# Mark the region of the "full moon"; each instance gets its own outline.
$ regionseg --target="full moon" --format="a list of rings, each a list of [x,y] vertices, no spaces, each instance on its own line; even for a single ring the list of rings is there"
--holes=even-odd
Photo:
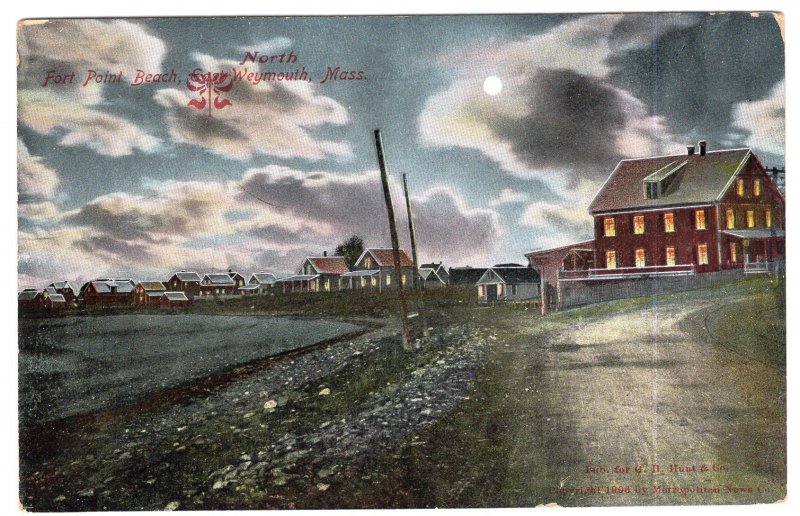
[[[490,76],[485,79],[483,84],[483,88],[485,92],[489,95],[493,96],[499,94],[501,91],[503,86],[502,82],[500,78],[496,76]]]

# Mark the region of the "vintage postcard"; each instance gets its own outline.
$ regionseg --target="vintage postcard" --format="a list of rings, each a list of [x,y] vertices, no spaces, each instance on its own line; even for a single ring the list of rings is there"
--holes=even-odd
[[[18,355],[19,505],[27,511],[167,510],[706,505],[776,503],[787,498],[785,86],[784,17],[776,12],[607,13],[603,14],[23,19],[17,23]]]

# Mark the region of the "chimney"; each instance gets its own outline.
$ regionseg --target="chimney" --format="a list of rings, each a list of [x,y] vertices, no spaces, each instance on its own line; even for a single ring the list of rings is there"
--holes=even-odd
[[[687,147],[687,155],[691,156],[694,155],[695,151],[695,147],[692,145],[688,146]]]
[[[327,257],[327,251],[323,251],[323,257]]]
[[[706,141],[704,140],[700,140],[699,143],[699,152],[700,156],[705,156],[706,154]]]

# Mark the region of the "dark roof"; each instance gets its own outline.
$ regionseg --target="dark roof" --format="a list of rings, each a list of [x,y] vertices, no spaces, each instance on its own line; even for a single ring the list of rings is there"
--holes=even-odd
[[[26,289],[19,293],[18,300],[21,301],[30,301],[36,298],[39,292],[35,289]]]
[[[540,277],[537,271],[529,267],[492,267],[492,271],[493,271],[504,280],[506,284],[537,283],[540,281]]]
[[[234,280],[226,273],[209,273],[204,276],[203,280],[204,286],[232,286],[236,284]],[[205,282],[207,278],[209,281]]]
[[[499,263],[501,264],[496,264],[492,266],[492,268],[501,267],[525,267],[525,265],[517,263]]]
[[[275,282],[276,278],[273,273],[260,272],[258,273],[253,273],[249,281],[251,284],[254,278],[258,283],[263,283],[270,284]]]
[[[751,154],[750,149],[736,149],[732,150],[710,151],[704,156],[683,154],[635,159],[621,160],[588,208],[591,213],[680,205],[710,203],[715,201],[726,189],[735,174]],[[674,171],[674,177],[664,193],[656,198],[650,199],[645,198],[643,180],[666,168]]]
[[[200,276],[194,272],[181,271],[174,274],[180,281],[185,282],[200,282],[201,280]]]
[[[167,289],[161,282],[157,281],[143,281],[139,283],[145,291],[163,291]]]
[[[57,294],[51,294],[48,296],[51,302],[54,303],[64,303],[66,302],[65,297],[61,294],[55,293]]]
[[[314,267],[318,273],[329,274],[340,274],[348,272],[350,270],[344,257],[340,256],[332,256],[330,257],[308,257],[307,259]]]
[[[760,228],[758,229],[749,229],[727,230],[721,231],[724,233],[742,239],[758,239],[771,238],[773,235],[773,229],[769,228]],[[785,237],[785,231],[781,230],[775,229],[774,237]]]
[[[484,267],[480,268],[466,267],[457,267],[455,268],[450,268],[448,272],[449,274],[449,281],[450,285],[474,285],[489,268]]]
[[[419,275],[422,280],[426,281],[433,280],[437,280],[443,283],[447,283],[439,275],[434,268],[420,267],[418,271]]]
[[[364,251],[357,261],[359,265],[366,255],[369,253],[380,267],[385,267],[394,266],[393,248],[369,248]],[[402,267],[412,267],[413,263],[403,249],[399,249],[400,257],[400,262]]]
[[[67,288],[72,288],[68,281],[57,281],[52,283],[49,285],[55,288],[55,289],[60,290]]]
[[[163,292],[162,297],[170,301],[187,301],[189,300],[185,293],[180,291],[172,291],[168,292]]]

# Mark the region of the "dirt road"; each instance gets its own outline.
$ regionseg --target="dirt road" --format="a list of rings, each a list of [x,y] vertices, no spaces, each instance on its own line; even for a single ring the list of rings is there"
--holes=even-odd
[[[366,488],[349,504],[359,506],[371,498],[391,506],[438,507],[469,506],[531,506],[546,503],[565,505],[646,505],[774,502],[785,497],[786,457],[785,374],[782,369],[732,351],[704,330],[720,305],[718,292],[681,293],[651,304],[620,302],[620,307],[598,315],[581,310],[546,319],[506,317],[498,334],[503,336],[489,356],[472,396],[456,412],[405,447],[380,490]],[[724,295],[725,303],[747,300],[749,295],[735,292]]]

